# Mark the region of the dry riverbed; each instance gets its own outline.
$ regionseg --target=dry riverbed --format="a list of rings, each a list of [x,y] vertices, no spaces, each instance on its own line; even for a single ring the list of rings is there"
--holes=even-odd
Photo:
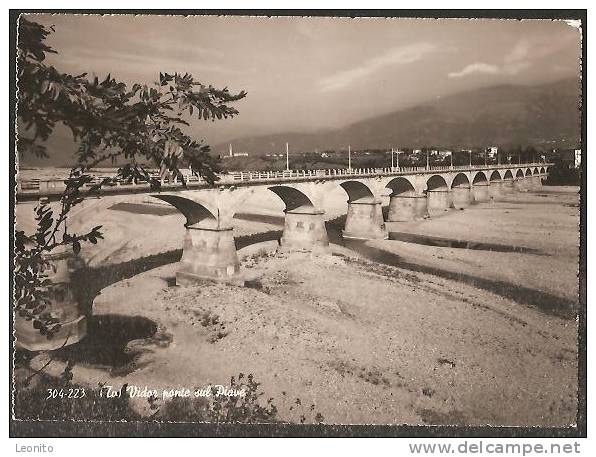
[[[242,261],[248,287],[208,283],[186,288],[173,286],[176,264],[165,265],[105,287],[94,301],[94,317],[116,326],[138,322],[155,322],[157,334],[145,340],[134,334],[116,350],[127,354],[118,366],[80,361],[73,370],[74,381],[91,387],[104,382],[117,387],[126,384],[162,389],[227,384],[231,376],[252,373],[265,394],[278,407],[278,420],[315,422],[315,413],[321,414],[325,423],[360,424],[401,424],[524,425],[566,426],[575,423],[577,404],[577,328],[572,309],[576,300],[577,242],[577,196],[572,190],[516,194],[501,202],[483,204],[418,223],[390,225],[389,230],[435,236],[498,243],[533,249],[527,252],[495,252],[432,246],[388,240],[367,242],[357,248],[332,244],[333,256],[313,257],[306,254],[274,255],[269,243],[261,254],[256,248]],[[144,414],[151,414],[147,400],[133,401],[133,407]],[[370,250],[383,254],[387,262],[370,261]],[[536,301],[546,297],[550,300],[548,308]],[[60,373],[59,363],[47,369]]]

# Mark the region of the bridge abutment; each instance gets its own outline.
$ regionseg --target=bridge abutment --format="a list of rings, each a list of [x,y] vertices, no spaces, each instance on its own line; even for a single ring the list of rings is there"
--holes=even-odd
[[[348,238],[369,239],[386,239],[388,236],[384,222],[382,211],[382,200],[374,199],[375,200],[362,202],[360,201],[348,201],[348,209],[345,223],[345,227],[342,233],[344,237]]]
[[[290,211],[286,210],[285,215],[284,231],[280,242],[282,251],[303,251],[324,254],[330,252],[328,236],[326,230],[324,216],[325,212],[313,208],[312,210],[294,210]]]
[[[244,284],[240,274],[240,263],[237,255],[232,228],[205,228],[194,226],[188,226],[185,235],[182,256],[179,269],[176,274],[176,285],[190,285],[204,279],[219,281]]]
[[[428,217],[427,197],[424,195],[392,195],[390,198],[387,221],[389,222],[408,221],[422,219]]]

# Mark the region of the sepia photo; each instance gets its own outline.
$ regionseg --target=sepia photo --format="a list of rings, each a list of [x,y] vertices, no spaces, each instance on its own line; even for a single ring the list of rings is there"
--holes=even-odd
[[[583,13],[545,11],[513,17],[497,12],[487,17],[434,17],[424,14],[274,13],[128,14],[14,12],[14,28],[13,180],[12,287],[11,433],[17,435],[90,436],[117,435],[129,423],[161,435],[175,429],[179,435],[349,436],[451,433],[482,428],[489,434],[510,427],[545,436],[585,434],[585,271],[580,224],[584,194]]]

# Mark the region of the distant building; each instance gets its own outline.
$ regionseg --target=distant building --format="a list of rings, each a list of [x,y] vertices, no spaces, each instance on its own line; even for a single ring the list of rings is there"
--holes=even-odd
[[[497,157],[498,151],[498,147],[492,146],[487,149],[487,157],[493,159]]]
[[[228,154],[227,156],[224,156],[224,158],[229,158],[243,156],[248,156],[249,154],[245,152],[238,153],[234,153],[233,150],[231,142],[229,145],[229,149]]]
[[[225,160],[228,159],[230,159],[236,157],[245,157],[249,156],[249,153],[245,152],[241,152],[243,153],[233,153],[233,155],[226,155],[221,158]]]

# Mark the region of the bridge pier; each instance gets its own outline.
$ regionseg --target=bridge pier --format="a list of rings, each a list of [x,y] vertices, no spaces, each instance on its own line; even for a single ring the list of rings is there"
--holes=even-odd
[[[387,239],[388,237],[382,214],[382,202],[378,198],[371,201],[348,201],[348,209],[345,223],[345,227],[342,233],[345,238],[372,239]]]
[[[474,202],[485,202],[489,201],[490,197],[489,188],[490,187],[489,183],[485,181],[486,182],[481,182],[473,185],[472,190],[472,194]]]
[[[489,194],[490,198],[495,199],[499,198],[501,195],[503,191],[503,181],[491,181],[489,187]]]
[[[452,198],[451,191],[442,189],[437,189],[433,190],[427,190],[427,200],[428,210],[447,210],[453,207],[453,202]]]
[[[540,189],[542,186],[542,176],[540,175],[533,175],[531,179],[532,179],[532,188],[535,189]]]
[[[240,278],[240,263],[237,255],[232,228],[208,228],[192,225],[187,227],[183,245],[183,252],[179,268],[176,274],[176,285],[191,285],[200,280],[211,280],[243,284],[244,281]]]
[[[390,222],[405,221],[409,221],[421,219],[428,217],[427,197],[424,195],[392,195],[390,198],[387,221]]]
[[[81,310],[78,295],[74,289],[72,281],[72,274],[84,266],[84,261],[69,250],[64,249],[63,251],[46,256],[46,260],[53,266],[45,271],[52,284],[48,288],[49,304],[47,310],[60,319],[62,327],[49,339],[33,326],[33,320],[26,320],[22,318],[15,318],[14,327],[16,339],[15,344],[17,348],[32,351],[49,351],[77,343],[87,335],[87,319]]]
[[[283,234],[280,241],[282,251],[304,251],[324,254],[330,252],[328,237],[325,225],[324,214],[326,212],[317,210],[313,208],[309,209],[298,208],[298,209],[285,211],[285,221]]]
[[[515,190],[515,186],[514,181],[513,179],[504,179],[502,182],[502,191],[507,194],[511,193]]]
[[[452,207],[459,209],[465,208],[469,206],[473,202],[473,198],[471,188],[467,186],[457,186],[452,188]]]
[[[514,181],[514,189],[518,191],[519,192],[524,192],[528,190],[528,187],[525,176],[524,178],[516,178]]]
[[[240,274],[240,263],[237,255],[231,222],[233,214],[233,206],[230,194],[219,190],[207,190],[200,202],[192,199],[197,197],[189,194],[178,195],[162,194],[152,196],[170,204],[179,210],[186,218],[185,226],[186,230],[183,242],[183,250],[176,277],[176,285],[191,285],[202,280],[210,280],[235,283],[241,285],[245,284]],[[237,201],[242,201],[242,197],[236,197]]]

